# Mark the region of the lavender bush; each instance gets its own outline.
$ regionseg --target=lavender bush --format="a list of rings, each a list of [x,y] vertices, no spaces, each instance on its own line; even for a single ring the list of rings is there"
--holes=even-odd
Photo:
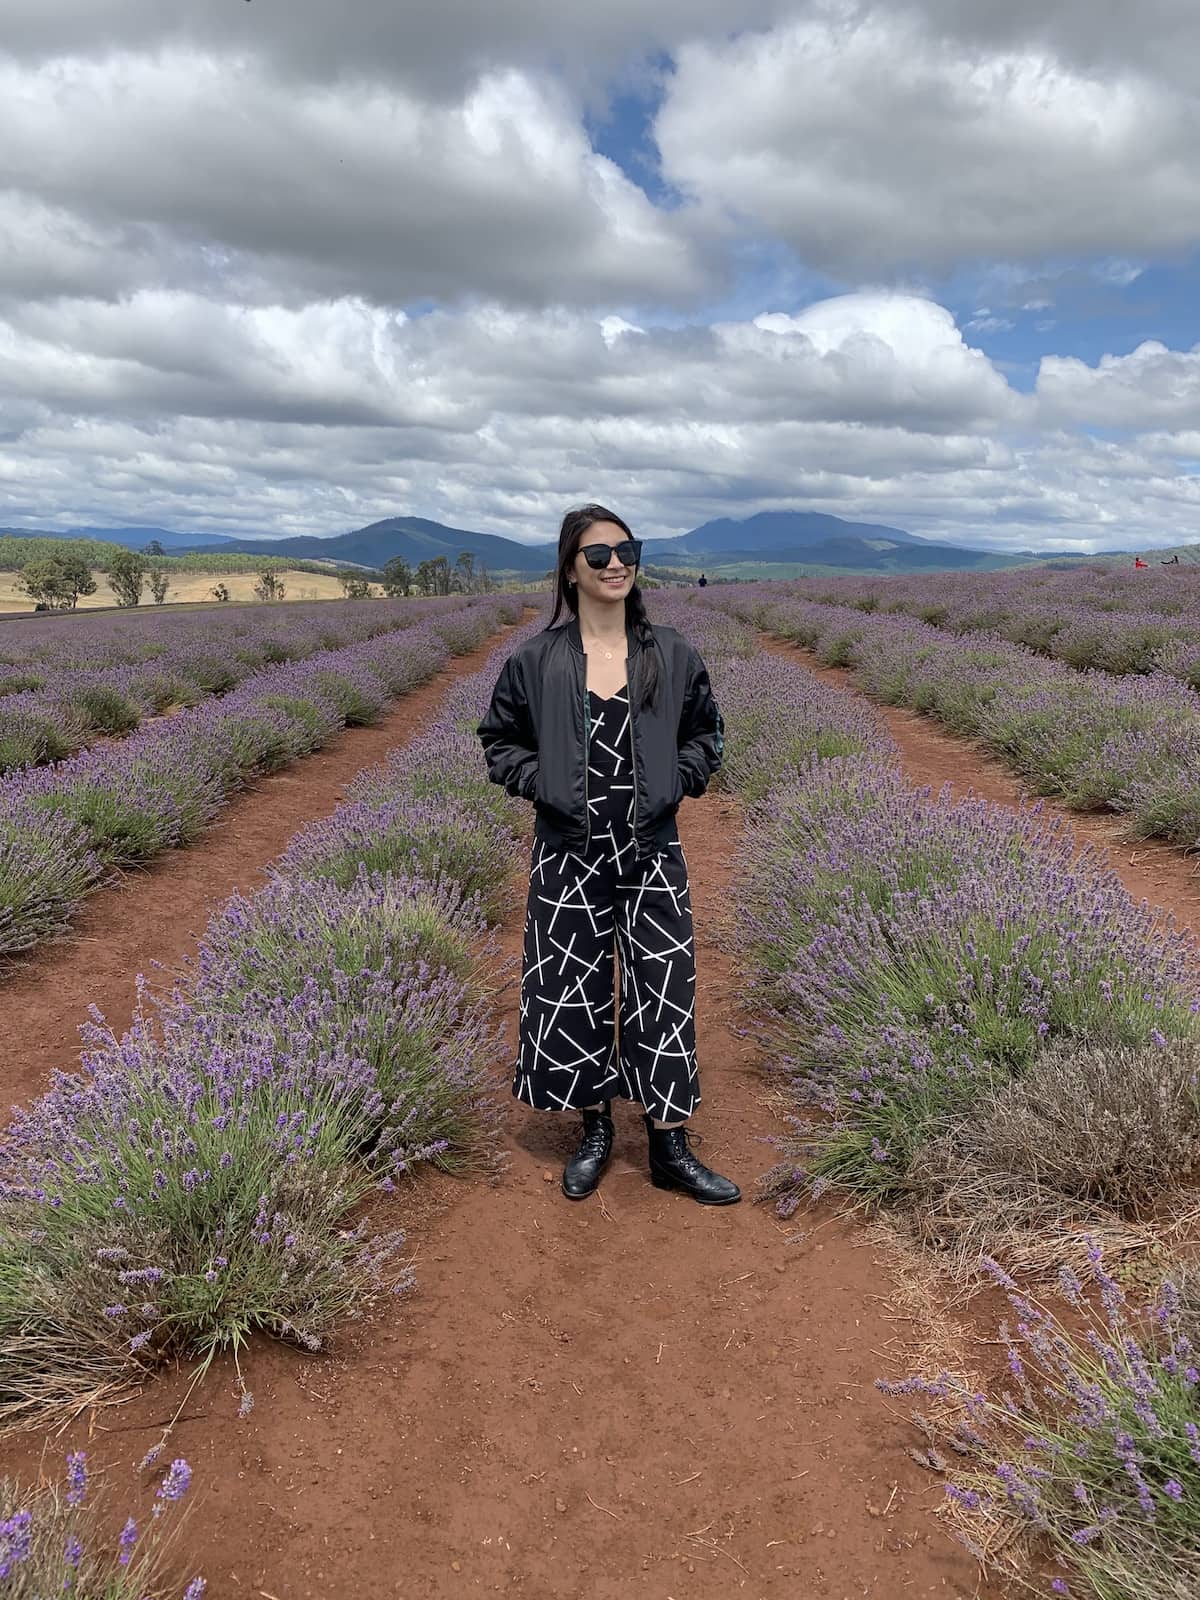
[[[1124,1048],[1141,1060],[1177,1040],[1195,1050],[1200,1006],[1193,943],[1130,899],[1115,874],[1033,806],[1015,814],[977,799],[956,802],[905,783],[890,741],[853,697],[829,690],[792,662],[724,657],[715,650],[710,661],[730,730],[724,776],[750,803],[739,867],[739,938],[760,1019],[804,1112],[766,1186],[787,1211],[810,1189],[836,1184],[846,1196],[875,1203],[928,1205],[946,1176],[930,1155],[940,1144],[964,1148],[984,1106],[1018,1085],[1052,1052]],[[1141,1163],[1151,1189],[1177,1182],[1193,1162],[1193,1103],[1179,1137],[1161,1168]],[[1061,1209],[1082,1191],[1064,1176],[1056,1198]],[[977,1140],[971,1147],[980,1182],[990,1173]]]
[[[225,694],[271,665],[340,650],[381,638],[400,637],[417,622],[438,622],[447,602],[375,602],[348,606],[331,622],[329,606],[297,605],[226,618],[205,612],[117,619],[88,616],[54,620],[53,624],[0,624],[0,697],[0,737],[0,772],[57,759],[105,734],[127,734],[145,717],[192,704],[212,694]],[[33,714],[62,733],[37,745],[21,733],[22,723]],[[493,601],[477,607],[480,618],[495,610]],[[450,606],[475,605],[457,597]]]
[[[793,789],[773,792],[777,815],[763,818],[745,852],[747,948],[771,977],[770,1002],[794,1062],[796,1089],[832,1117],[810,1131],[808,1171],[877,1200],[901,1200],[910,1186],[913,1162],[926,1138],[952,1120],[969,1117],[980,1094],[1023,1072],[1057,1039],[1103,1039],[1131,1044],[1193,1035],[1198,1003],[1191,943],[1156,924],[1147,907],[1134,905],[1114,875],[1075,855],[1071,836],[1045,827],[1035,813],[1015,815],[980,801],[930,803],[928,796],[860,770],[856,786],[846,764],[811,770]]]
[[[105,1532],[102,1491],[93,1491],[84,1451],[67,1454],[65,1482],[24,1490],[20,1484],[0,1479],[0,1595],[6,1600],[43,1600],[50,1596],[71,1596],[75,1600],[150,1600],[150,1596],[182,1595],[183,1600],[201,1600],[206,1587],[204,1578],[195,1577],[183,1589],[165,1586],[170,1553],[180,1526],[180,1514],[173,1509],[188,1495],[192,1475],[188,1462],[180,1457],[171,1463],[157,1490],[150,1513],[139,1522],[130,1515],[115,1541]]]
[[[977,1096],[970,1115],[930,1138],[914,1157],[911,1178],[914,1227],[921,1238],[970,1266],[1002,1240],[1024,1258],[1035,1238],[1034,1253],[1044,1257],[1047,1243],[1077,1255],[1079,1235],[1162,1218],[1163,1202],[1200,1163],[1200,1044],[1191,1036],[1183,1040],[1135,1045],[1063,1040],[1039,1054],[1024,1072]]]
[[[416,624],[445,625],[452,631],[438,643],[454,651],[468,634],[476,644],[491,631],[484,619],[501,611],[511,621],[512,600],[449,598],[443,600],[351,603],[332,612],[327,604],[258,608],[229,617],[203,613],[137,615],[136,619],[81,615],[52,621],[0,624],[0,772],[58,759],[103,735],[123,735],[149,716],[193,704],[207,696],[225,694],[270,666],[400,638]],[[40,741],[29,738],[30,718],[49,731]],[[451,619],[461,611],[465,621],[458,627]]]
[[[1097,566],[1078,567],[1067,573],[1035,568],[1009,573],[967,574],[942,573],[908,577],[802,580],[786,586],[796,598],[873,613],[901,613],[958,636],[986,632],[1080,669],[1098,669],[1117,676],[1166,672],[1193,688],[1200,687],[1200,571],[1195,566],[1156,573],[1103,573]]]
[[[91,846],[86,831],[65,816],[39,811],[27,806],[15,806],[5,815],[0,815],[0,955],[22,951],[67,929],[71,917],[103,874],[103,863]]]
[[[886,1393],[932,1400],[947,1421],[951,1457],[958,1457],[948,1492],[957,1512],[961,1539],[983,1564],[1002,1565],[990,1552],[1006,1543],[990,1536],[1013,1527],[1027,1535],[1036,1552],[1049,1547],[1059,1574],[1039,1587],[1059,1595],[1093,1596],[1100,1600],[1188,1600],[1200,1586],[1200,1380],[1193,1332],[1174,1282],[1164,1282],[1154,1302],[1139,1315],[1093,1249],[1090,1256],[1094,1290],[1065,1268],[1059,1282],[1069,1310],[1064,1318],[1030,1301],[994,1262],[989,1269],[1007,1293],[1015,1322],[1000,1329],[1008,1353],[1009,1383],[996,1398],[949,1374],[880,1384]]]
[[[258,896],[236,896],[213,918],[196,959],[166,994],[141,996],[133,1026],[118,1038],[95,1013],[79,1073],[57,1075],[48,1094],[16,1118],[0,1143],[0,1422],[24,1422],[118,1394],[158,1364],[183,1356],[206,1362],[262,1330],[315,1348],[341,1317],[359,1314],[381,1291],[406,1287],[410,1275],[395,1264],[403,1235],[372,1236],[360,1205],[373,1186],[390,1187],[423,1160],[459,1169],[488,1158],[495,1130],[484,1071],[497,1046],[487,1009],[494,953],[480,937],[487,908],[463,863],[486,857],[503,879],[515,841],[516,802],[476,814],[472,827],[485,843],[467,848],[467,812],[453,805],[453,763],[438,770],[443,817],[453,841],[438,851],[441,873],[416,872],[412,853],[386,875],[370,869],[370,836],[357,829],[363,801],[344,806],[316,835],[346,861],[362,848],[353,876],[339,888],[301,852],[286,852]],[[503,652],[453,697],[453,716],[482,712]],[[477,784],[481,759],[449,722],[428,730],[444,751],[457,750],[468,790]],[[378,785],[406,769],[395,760],[370,780]],[[421,819],[437,812],[427,798],[409,802]]]
[[[366,1064],[382,1101],[374,1123],[362,1139],[393,1174],[424,1158],[454,1171],[487,1161],[494,1141],[494,1112],[486,1069],[498,1046],[489,1016],[489,992],[480,975],[491,960],[490,947],[480,943],[486,926],[477,897],[467,897],[454,881],[368,873],[364,868],[350,890],[339,890],[328,882],[278,879],[251,900],[237,895],[211,920],[185,991],[174,995],[167,1009],[176,1021],[197,1010],[222,1028],[221,1038],[236,1038],[246,1012],[274,1019],[282,1006],[320,1003],[318,1033],[325,1049],[342,1046]]]

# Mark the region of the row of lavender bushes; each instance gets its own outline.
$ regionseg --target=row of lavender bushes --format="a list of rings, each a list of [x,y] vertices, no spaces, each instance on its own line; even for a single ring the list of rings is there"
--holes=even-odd
[[[118,1038],[97,1012],[85,1027],[80,1071],[58,1074],[48,1094],[16,1115],[0,1142],[0,1426],[28,1425],[125,1390],[180,1357],[206,1364],[263,1332],[317,1349],[335,1324],[411,1281],[399,1259],[402,1233],[373,1231],[362,1204],[373,1189],[392,1190],[421,1162],[459,1171],[489,1162],[496,1135],[488,1074],[499,1041],[490,1010],[497,962],[485,931],[502,909],[523,822],[520,806],[485,780],[474,731],[499,669],[502,649],[481,672],[458,683],[427,733],[357,779],[355,796],[331,817],[302,829],[254,896],[235,895],[212,917],[194,961],[171,983],[154,990],[141,979],[134,1024]]]
[[[207,696],[223,694],[254,679],[265,668],[341,650],[458,608],[458,599],[379,601],[258,607],[230,618],[207,612],[173,615],[80,615],[39,624],[23,621],[0,624],[0,773],[61,760],[104,737],[126,735],[151,716],[197,704]]]
[[[1117,675],[1163,673],[1200,689],[1200,566],[1182,566],[1160,575],[1124,569],[1117,578],[1081,566],[1067,573],[1023,569],[1018,573],[961,574],[951,573],[798,581],[788,586],[795,598],[882,614],[902,613],[954,634],[988,634],[1083,670],[1093,668]]]
[[[855,684],[883,703],[907,706],[936,718],[955,734],[976,737],[1022,775],[1036,792],[1059,798],[1076,809],[1109,808],[1127,815],[1137,836],[1160,836],[1188,849],[1200,842],[1200,707],[1192,690],[1162,673],[1146,678],[1121,677],[1096,671],[1078,672],[1002,640],[970,635],[956,637],[901,615],[886,616],[783,596],[776,585],[746,585],[718,601],[748,622],[813,650],[824,664],[853,667]]]
[[[787,1215],[808,1195],[832,1187],[852,1203],[908,1208],[928,1241],[967,1250],[1020,1233],[1146,1215],[1194,1171],[1200,1151],[1198,996],[1194,945],[1131,901],[1114,874],[1031,808],[1021,813],[905,786],[888,736],[856,702],[777,657],[746,655],[744,639],[699,606],[693,622],[684,607],[679,622],[709,658],[729,731],[725,780],[749,802],[740,871],[740,938],[754,999],[799,1103],[791,1134],[765,1187]],[[1014,1324],[1003,1327],[1012,1382],[994,1397],[949,1374],[885,1387],[920,1397],[926,1426],[935,1413],[951,1448],[931,1446],[930,1462],[949,1468],[961,1535],[983,1562],[1015,1546],[1001,1536],[1015,1525],[1043,1563],[1048,1548],[1056,1564],[1043,1581],[1006,1562],[1037,1589],[1115,1599],[1182,1600],[1200,1585],[1200,1379],[1196,1354],[1200,1293],[1167,1282],[1148,1308],[1130,1306],[1092,1245],[1086,1285],[1064,1268],[1065,1319],[1030,1302],[1002,1267],[988,1263],[1013,1300]]]
[[[433,678],[450,654],[466,654],[520,612],[521,601],[502,597],[465,601],[406,630],[385,632],[338,650],[322,650],[304,660],[264,668],[230,693],[208,700],[104,748],[92,749],[51,766],[10,773],[0,781],[0,957],[27,949],[64,931],[86,896],[109,869],[139,863],[198,838],[230,795],[252,776],[277,770],[323,746],[342,726],[373,723],[392,699]]]

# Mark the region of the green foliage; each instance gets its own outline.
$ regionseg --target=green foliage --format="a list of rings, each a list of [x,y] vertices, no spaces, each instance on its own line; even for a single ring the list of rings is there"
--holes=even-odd
[[[74,609],[79,595],[90,595],[96,591],[96,582],[86,561],[78,555],[68,554],[64,556],[51,555],[39,557],[26,564],[22,571],[18,586],[34,600],[58,609]]]
[[[22,571],[32,561],[73,557],[81,560],[91,569],[106,569],[110,558],[118,547],[98,540],[86,539],[66,540],[35,536],[27,537],[0,533],[0,571]]]
[[[382,569],[382,581],[385,594],[391,597],[403,597],[408,595],[413,585],[414,577],[410,564],[401,556],[396,556],[387,562]]]
[[[167,572],[161,565],[156,565],[149,570],[148,579],[151,594],[155,604],[161,604],[165,602],[169,587],[169,580]]]
[[[260,572],[254,587],[254,592],[257,599],[263,602],[269,602],[281,600],[285,597],[286,587],[274,568],[264,567]]]
[[[78,709],[91,729],[107,735],[123,735],[139,725],[141,714],[138,705],[129,697],[110,685],[95,682],[75,689],[68,695],[69,703]]]
[[[146,563],[140,554],[118,547],[109,563],[107,581],[119,607],[132,608],[140,604],[146,573]]]
[[[338,580],[346,599],[360,599],[371,598],[373,594],[372,579],[367,575],[346,570],[338,572]]]
[[[0,571],[23,571],[30,562],[49,558],[78,560],[90,571],[107,572],[115,555],[127,547],[93,539],[67,539],[0,533]],[[148,550],[158,565],[170,575],[190,572],[216,574],[286,569],[328,574],[332,568],[327,562],[271,556],[259,556],[233,552],[225,554],[218,551],[163,555]]]
[[[418,566],[416,576],[416,584],[422,595],[449,595],[453,589],[452,571],[446,557],[439,556],[431,560],[424,560]]]

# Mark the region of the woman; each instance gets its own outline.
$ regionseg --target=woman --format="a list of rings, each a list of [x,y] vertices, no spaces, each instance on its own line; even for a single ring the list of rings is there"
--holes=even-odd
[[[566,513],[559,533],[555,607],[547,629],[514,651],[500,673],[488,712],[479,728],[491,780],[536,806],[536,821],[525,932],[518,1061],[512,1092],[535,1109],[582,1112],[582,1136],[563,1173],[563,1193],[580,1200],[595,1190],[613,1148],[612,1096],[634,1100],[644,1108],[652,1181],[661,1188],[679,1188],[704,1204],[730,1204],[741,1198],[738,1186],[704,1166],[692,1151],[686,1123],[700,1099],[694,1031],[694,944],[687,871],[674,820],[681,798],[701,795],[721,761],[723,726],[701,657],[675,629],[650,625],[635,579],[642,546],[619,516],[595,504]],[[620,961],[620,1016],[614,1004],[614,942]]]

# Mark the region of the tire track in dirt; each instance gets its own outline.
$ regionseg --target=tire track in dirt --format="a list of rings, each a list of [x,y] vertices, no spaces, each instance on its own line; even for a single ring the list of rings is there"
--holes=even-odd
[[[903,770],[914,784],[931,786],[935,794],[947,783],[958,798],[970,791],[997,803],[1017,809],[1023,796],[1041,800],[1044,812],[1066,817],[1077,841],[1108,853],[1111,865],[1134,898],[1174,914],[1178,926],[1191,929],[1200,939],[1200,878],[1196,858],[1184,854],[1179,848],[1158,840],[1130,841],[1127,820],[1111,812],[1076,812],[1027,790],[1020,779],[975,740],[945,732],[930,718],[910,709],[885,705],[864,694],[853,682],[852,669],[823,666],[811,650],[760,634],[763,649],[792,660],[818,680],[864,700],[887,727],[900,750]]]
[[[94,1003],[118,1031],[128,1026],[135,999],[135,977],[156,960],[171,968],[193,950],[212,912],[235,890],[249,891],[261,882],[262,871],[304,823],[333,811],[354,774],[378,761],[425,726],[453,680],[479,670],[508,628],[503,628],[470,654],[455,658],[429,682],[392,703],[378,724],[342,730],[320,751],[279,772],[258,778],[227,804],[197,842],[165,853],[143,869],[127,871],[89,897],[68,936],[0,964],[0,999],[6,1019],[18,1019],[0,1032],[0,1103],[5,1105],[43,1090],[53,1069],[72,1069],[79,1053],[78,1027]]]

